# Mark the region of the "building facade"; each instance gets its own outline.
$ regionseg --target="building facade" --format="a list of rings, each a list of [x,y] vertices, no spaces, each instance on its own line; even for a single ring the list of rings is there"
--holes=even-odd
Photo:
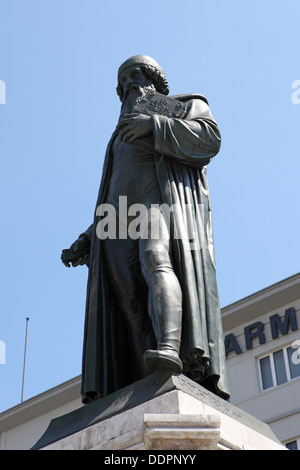
[[[279,440],[291,449],[300,450],[300,273],[290,277],[222,309],[222,313],[228,372],[231,394],[231,403],[268,424]],[[79,376],[18,405],[0,414],[0,450],[30,449],[46,430],[51,420],[76,409],[82,406],[80,394],[80,376]]]
[[[222,312],[228,372],[231,394],[231,402],[269,425],[279,440],[291,449],[300,449],[300,273],[224,308]]]

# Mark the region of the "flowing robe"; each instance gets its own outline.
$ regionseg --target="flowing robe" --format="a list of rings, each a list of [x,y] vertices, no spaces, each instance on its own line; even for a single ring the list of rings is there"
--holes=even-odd
[[[151,152],[155,160],[155,167],[163,203],[176,206],[176,210],[171,213],[170,229],[174,254],[174,270],[180,282],[183,298],[182,334],[180,355],[184,366],[183,373],[226,400],[229,396],[227,381],[223,334],[216,278],[210,202],[206,166],[219,150],[221,141],[219,129],[211,113],[205,98],[200,95],[178,95],[173,97],[186,103],[186,114],[184,119],[171,118],[160,115],[152,115],[153,135],[142,140],[135,140],[133,145]],[[96,214],[97,207],[105,202],[112,168],[112,145],[116,136],[116,131],[112,136],[107,148],[95,213],[94,222],[84,234],[91,241],[84,337],[82,373],[82,401],[86,403],[113,392],[135,381],[132,364],[134,360],[131,356],[124,320],[115,305],[113,291],[109,284],[102,243],[95,232],[99,218]],[[192,241],[186,229],[188,221],[192,222],[195,232]]]

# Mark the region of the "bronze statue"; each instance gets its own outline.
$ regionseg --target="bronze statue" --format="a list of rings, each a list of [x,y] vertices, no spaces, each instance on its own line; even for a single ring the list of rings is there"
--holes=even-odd
[[[117,390],[157,370],[167,370],[184,374],[225,399],[229,397],[220,309],[217,290],[210,204],[206,166],[219,151],[221,140],[219,129],[210,111],[206,98],[198,94],[168,96],[169,88],[164,72],[155,60],[145,55],[130,57],[119,67],[117,92],[122,103],[120,118],[107,148],[93,223],[73,244],[69,250],[63,250],[62,259],[66,266],[87,264],[89,268],[83,354],[82,387],[83,402],[87,403]]]

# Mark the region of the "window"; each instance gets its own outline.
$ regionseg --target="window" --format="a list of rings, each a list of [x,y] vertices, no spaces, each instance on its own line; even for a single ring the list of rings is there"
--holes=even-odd
[[[299,450],[300,448],[300,438],[294,438],[294,440],[292,441],[285,442],[284,446],[285,445],[289,450]]]
[[[300,377],[300,367],[299,354],[295,348],[295,346],[289,346],[291,347],[284,348],[274,352],[269,355],[264,357],[259,360],[261,379],[262,389],[264,390],[274,386],[277,386],[287,382],[296,377]]]
[[[297,441],[295,440],[290,442],[289,442],[285,444],[288,449],[291,450],[298,450],[298,448]]]

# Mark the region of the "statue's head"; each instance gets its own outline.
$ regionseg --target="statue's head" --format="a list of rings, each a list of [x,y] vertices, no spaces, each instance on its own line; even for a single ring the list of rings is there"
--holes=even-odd
[[[169,91],[168,83],[163,70],[160,66],[155,60],[148,56],[144,55],[136,55],[128,59],[119,67],[118,74],[118,80],[117,93],[122,102],[124,92],[121,79],[125,75],[133,68],[140,69],[142,72],[150,81],[158,92],[163,94],[168,95]]]

